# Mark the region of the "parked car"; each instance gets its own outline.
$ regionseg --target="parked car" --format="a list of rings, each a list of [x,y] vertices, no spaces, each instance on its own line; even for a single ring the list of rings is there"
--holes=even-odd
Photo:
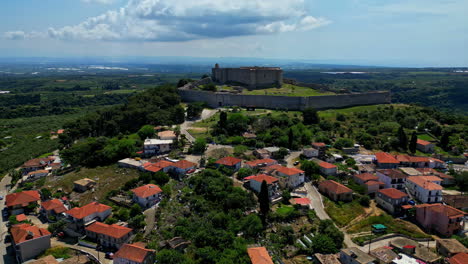
[[[296,161],[292,164],[295,166],[299,164],[300,162],[301,161]]]
[[[7,208],[4,208],[2,212],[3,217],[8,217],[9,215],[8,210],[7,212]]]
[[[0,200],[3,200],[4,198],[5,197],[0,195]]]
[[[110,252],[106,252],[105,257],[105,258],[109,259],[113,259],[113,257],[114,253]]]

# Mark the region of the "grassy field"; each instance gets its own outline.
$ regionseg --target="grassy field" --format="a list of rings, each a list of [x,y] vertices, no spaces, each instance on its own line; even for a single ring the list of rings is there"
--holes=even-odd
[[[242,94],[253,95],[263,95],[286,96],[312,96],[327,95],[331,95],[335,93],[329,92],[322,92],[311,88],[298,86],[289,84],[282,84],[284,85],[280,88],[269,88],[265,89],[247,90],[243,90]]]
[[[417,136],[418,138],[419,139],[429,141],[433,141],[434,139],[434,138],[427,134],[421,134]]]
[[[126,169],[117,167],[117,165],[112,165],[112,166],[92,168],[82,168],[77,171],[69,173],[63,176],[57,177],[49,176],[46,181],[45,186],[46,187],[52,190],[56,190],[58,188],[62,188],[64,192],[71,193],[73,190],[73,182],[83,178],[89,178],[95,180],[97,184],[94,192],[88,191],[81,193],[74,192],[71,196],[73,200],[78,200],[80,205],[84,205],[94,200],[102,201],[110,190],[116,190],[130,180],[138,177],[139,175],[137,170],[133,169]]]
[[[357,200],[353,200],[352,202],[344,203],[336,203],[327,198],[324,199],[325,210],[329,216],[333,219],[336,224],[341,227],[345,226],[358,216],[364,213],[364,210]]]
[[[349,115],[362,112],[371,111],[375,111],[380,107],[386,106],[384,105],[368,105],[366,106],[358,106],[346,108],[338,109],[333,109],[321,111],[318,112],[319,116],[319,117],[328,119],[329,118],[336,118],[337,113],[338,114]],[[401,104],[392,104],[393,107],[398,108],[408,107],[407,105]]]
[[[400,219],[396,219],[389,215],[384,213],[378,216],[371,216],[350,227],[347,231],[352,234],[353,233],[358,233],[371,231],[371,226],[375,224],[384,224],[387,228],[387,233],[397,233],[409,236],[415,238],[420,238],[431,237],[423,232],[420,228],[413,224],[409,222]]]

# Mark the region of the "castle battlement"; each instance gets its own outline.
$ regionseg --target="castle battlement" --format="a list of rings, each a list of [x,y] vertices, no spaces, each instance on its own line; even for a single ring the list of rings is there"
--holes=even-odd
[[[217,63],[213,69],[212,67],[212,77],[213,81],[223,84],[230,83],[235,84],[239,84],[247,86],[247,88],[252,89],[264,87],[270,87],[281,86],[283,83],[283,72],[281,68],[277,67],[259,67],[255,66],[251,67],[227,68],[220,68]]]

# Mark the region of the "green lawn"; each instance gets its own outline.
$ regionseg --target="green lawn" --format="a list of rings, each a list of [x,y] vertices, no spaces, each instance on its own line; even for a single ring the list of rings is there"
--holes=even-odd
[[[288,216],[290,214],[295,210],[294,207],[290,206],[282,205],[276,210],[276,212],[279,216],[284,217]]]
[[[287,96],[311,96],[328,95],[332,95],[335,93],[329,92],[321,92],[317,90],[310,88],[306,87],[302,87],[289,84],[282,84],[284,85],[280,88],[269,88],[265,89],[247,90],[243,90],[242,94],[253,95],[264,95]]]
[[[418,138],[422,140],[431,141],[435,140],[434,138],[427,134],[421,134],[417,136]]]
[[[352,202],[344,203],[340,202],[336,203],[325,197],[324,200],[325,210],[329,216],[333,219],[336,224],[341,227],[345,226],[358,216],[364,213],[364,210],[357,200],[353,200]]]

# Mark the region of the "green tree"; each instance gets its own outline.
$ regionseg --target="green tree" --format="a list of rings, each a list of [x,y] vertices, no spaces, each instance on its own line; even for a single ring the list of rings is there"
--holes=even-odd
[[[352,147],[354,143],[353,142],[351,139],[345,138],[339,138],[335,141],[334,146],[335,148],[340,149],[347,147]]]
[[[464,172],[456,173],[454,175],[456,181],[456,185],[460,188],[460,191],[464,192],[468,192],[468,171],[462,171]]]
[[[254,174],[254,170],[250,168],[240,168],[237,174],[237,178],[241,180],[242,180],[246,177],[250,176]]]
[[[178,251],[174,250],[163,249],[156,254],[156,262],[162,264],[186,264],[187,259],[186,258],[183,254]]]
[[[142,208],[137,204],[133,204],[131,208],[130,209],[130,217],[134,217],[141,214],[142,212]]]
[[[264,223],[266,222],[266,218],[269,212],[270,208],[270,202],[268,190],[268,186],[266,181],[262,181],[261,188],[259,195],[258,195],[260,207],[260,211],[262,216],[262,219]]]
[[[408,146],[408,141],[407,136],[402,126],[400,126],[397,133],[397,137],[399,142],[399,145],[400,149],[406,150]]]
[[[413,131],[410,142],[408,148],[411,153],[415,153],[416,152],[417,142],[417,135],[415,131]]]
[[[40,191],[42,199],[45,200],[46,200],[50,199],[52,195],[51,191],[47,188],[42,188]]]
[[[301,170],[303,170],[306,177],[312,178],[312,175],[320,173],[320,169],[317,163],[316,163],[312,161],[305,160],[301,161]]]
[[[154,137],[155,134],[154,127],[150,125],[146,125],[142,127],[141,128],[137,133],[141,140],[145,140],[146,138],[150,138]]]
[[[304,109],[302,113],[303,117],[303,120],[304,124],[309,125],[314,124],[318,124],[320,121],[317,111],[313,108],[311,107],[307,107],[309,108]]]
[[[294,134],[292,128],[290,128],[288,134],[288,146],[291,150],[293,148],[294,138]]]
[[[192,148],[192,152],[195,154],[203,154],[205,152],[207,145],[206,140],[203,138],[197,138],[194,143]]]
[[[333,240],[329,237],[323,234],[318,234],[311,239],[312,241],[312,246],[314,253],[330,254],[334,254],[338,251],[336,246]]]
[[[192,103],[188,104],[186,112],[187,114],[187,119],[195,119],[200,117],[204,107],[204,103],[200,102],[194,102],[196,103]]]
[[[222,129],[225,129],[227,125],[227,113],[225,111],[221,111],[220,114],[220,118],[218,122],[218,127]]]
[[[440,141],[440,147],[446,151],[449,149],[450,133],[448,131],[444,130],[442,133],[442,135]]]
[[[257,238],[261,233],[263,229],[262,221],[258,215],[256,214],[250,214],[242,219],[241,224],[241,229],[244,233],[245,236],[253,238]]]

